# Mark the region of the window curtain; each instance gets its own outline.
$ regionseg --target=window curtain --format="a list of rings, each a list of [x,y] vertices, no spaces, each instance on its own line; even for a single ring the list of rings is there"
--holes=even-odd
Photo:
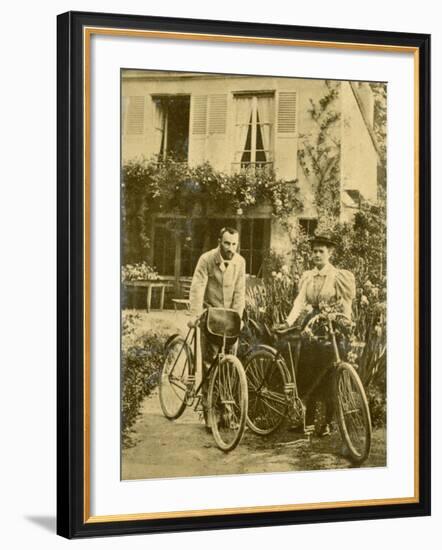
[[[166,114],[165,108],[162,101],[159,99],[155,99],[154,102],[154,154],[160,156],[162,152],[165,128]]]
[[[271,133],[273,118],[273,110],[274,104],[273,97],[261,96],[263,97],[258,97],[258,112],[264,149],[267,151],[270,151],[271,145]]]
[[[252,97],[241,97],[236,99],[236,114],[237,136],[237,151],[242,153],[245,148],[247,137],[248,132],[251,119],[252,107]]]

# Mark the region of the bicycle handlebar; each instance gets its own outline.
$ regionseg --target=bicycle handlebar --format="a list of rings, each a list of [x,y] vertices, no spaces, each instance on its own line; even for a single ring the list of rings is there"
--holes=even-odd
[[[298,331],[298,327],[291,326],[287,326],[285,327],[273,327],[269,328],[269,332],[276,334],[283,335],[287,334],[291,332]]]

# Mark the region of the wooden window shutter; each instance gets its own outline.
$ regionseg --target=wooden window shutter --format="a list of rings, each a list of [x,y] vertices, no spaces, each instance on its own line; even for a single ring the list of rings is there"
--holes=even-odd
[[[209,96],[209,129],[208,127],[209,134],[224,134],[226,131],[227,100],[227,94],[214,94]]]
[[[144,122],[145,100],[145,96],[130,96],[129,98],[127,111],[126,124],[126,135],[139,135],[144,133]]]
[[[297,99],[296,92],[279,92],[279,99],[277,119],[277,131],[281,134],[292,134],[296,133],[296,107]]]
[[[207,126],[207,95],[201,95],[192,97],[193,122],[192,129],[192,133],[195,135],[205,135]]]

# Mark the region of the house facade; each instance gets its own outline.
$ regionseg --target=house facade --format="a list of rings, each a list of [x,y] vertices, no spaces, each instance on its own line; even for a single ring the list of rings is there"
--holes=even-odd
[[[313,135],[318,129],[309,112],[311,101],[319,102],[326,90],[326,81],[288,78],[126,70],[122,72],[122,162],[155,157],[159,159],[170,157],[194,167],[207,161],[215,170],[230,174],[243,170],[261,171],[271,169],[289,185],[298,185],[303,206],[302,211],[292,213],[306,232],[313,233],[317,220],[312,182],[297,159],[301,136]],[[162,212],[152,216],[149,256],[147,260],[163,275],[176,278],[191,276],[198,257],[203,251],[215,246],[218,232],[223,225],[236,226],[240,233],[241,253],[246,260],[248,274],[259,276],[265,258],[271,249],[281,253],[291,251],[288,233],[273,215],[270,205],[259,204],[246,212],[217,212],[216,205],[212,205],[210,220],[198,215],[198,209],[181,219],[187,230],[177,234],[171,227],[176,225],[180,217]],[[372,127],[374,107],[373,96],[369,84],[341,81],[337,108],[339,112],[341,220],[350,220],[359,206],[361,200],[375,201],[377,196],[378,153]]]

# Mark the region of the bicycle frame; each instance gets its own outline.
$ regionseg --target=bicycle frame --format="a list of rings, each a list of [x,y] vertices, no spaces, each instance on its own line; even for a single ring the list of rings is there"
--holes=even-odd
[[[346,343],[345,332],[346,323],[341,327],[339,320],[340,315],[350,321],[344,314],[322,311],[307,322],[303,330],[305,336],[311,335],[313,341],[312,356],[304,358],[314,365],[315,360],[320,368],[304,377],[304,383],[309,386],[299,395],[297,384],[297,378],[302,334],[286,327],[271,331],[266,326],[261,332],[268,334],[268,340],[272,345],[262,344],[250,347],[244,357],[246,372],[250,368],[255,407],[248,419],[249,428],[259,435],[268,435],[278,429],[284,416],[291,424],[291,428],[299,432],[309,435],[318,428],[312,414],[306,415],[307,408],[314,413],[311,401],[325,401],[325,422],[330,422],[331,413],[335,414],[341,437],[354,464],[361,464],[367,457],[370,449],[371,433],[370,413],[365,391],[354,366],[345,361],[345,347],[340,353],[341,345]],[[321,388],[321,395],[314,397],[314,393],[327,377],[327,387]],[[318,355],[314,349],[316,339],[318,347],[321,340],[327,347],[318,350]],[[320,434],[325,435],[330,433],[329,428]],[[344,327],[342,343],[339,337]],[[306,426],[307,415],[312,420]],[[304,349],[307,356],[310,350]],[[252,415],[259,410],[259,414]],[[352,419],[356,415],[357,421]]]
[[[306,402],[321,383],[324,379],[341,361],[340,353],[332,320],[329,317],[328,321],[329,337],[327,338],[332,346],[334,357],[334,361],[316,379],[303,395],[299,396],[297,380],[297,371],[300,348],[300,341],[296,342],[297,348],[294,352],[292,346],[292,342],[288,339],[284,341],[284,337],[279,337],[267,327],[264,327],[264,332],[268,334],[273,340],[273,345],[261,344],[254,348],[249,350],[244,358],[245,361],[249,353],[258,348],[265,349],[274,355],[275,360],[281,360],[287,377],[285,387],[285,392],[288,402],[299,399]],[[285,357],[285,351],[287,351],[287,357]],[[314,321],[313,317],[310,322]]]
[[[307,400],[310,396],[317,388],[332,369],[334,369],[339,364],[341,360],[336,338],[336,334],[331,319],[328,319],[329,339],[332,346],[334,354],[334,360],[313,383],[302,396],[302,400]],[[296,374],[297,370],[293,356],[290,340],[286,342],[290,361],[290,373],[295,389],[295,397],[298,397]],[[284,360],[285,360],[280,350],[277,350],[277,357],[280,356]],[[298,352],[299,357],[299,349]]]
[[[195,405],[195,411],[198,406],[202,398],[201,391],[204,385],[209,378],[211,373],[215,366],[225,356],[226,338],[223,338],[223,342],[216,354],[208,370],[206,371],[202,369],[201,358],[199,353],[200,331],[200,327],[198,326],[189,329],[179,353],[177,356],[170,372],[172,374],[176,366],[178,359],[183,351],[184,347],[187,345],[193,349],[193,361],[191,365],[189,365],[189,374],[187,382],[187,398],[190,402],[188,406],[192,406],[195,398],[197,398],[197,401]],[[196,376],[198,372],[201,372],[201,381],[195,389]]]

